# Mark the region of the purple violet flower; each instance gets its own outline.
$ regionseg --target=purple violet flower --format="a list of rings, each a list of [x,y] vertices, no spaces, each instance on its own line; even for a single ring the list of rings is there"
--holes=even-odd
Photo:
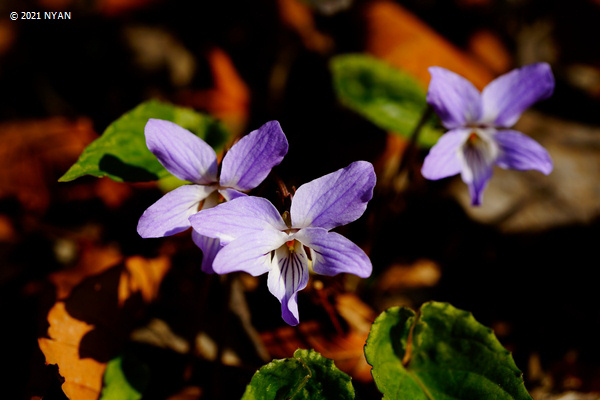
[[[146,142],[149,149],[168,171],[180,179],[192,182],[192,184],[181,186],[166,194],[145,211],[138,222],[137,231],[141,237],[148,238],[168,236],[184,231],[190,227],[189,217],[200,210],[213,207],[224,200],[229,200],[246,195],[243,191],[253,189],[265,179],[273,167],[279,164],[288,151],[288,142],[278,122],[271,121],[245,136],[232,146],[223,159],[219,178],[216,153],[211,146],[187,130],[170,121],[150,119],[145,127]],[[221,247],[218,239],[202,236],[193,230],[191,239],[203,250],[202,271],[212,273],[212,261]]]
[[[537,170],[547,175],[552,171],[553,165],[550,155],[540,144],[518,131],[507,129],[515,124],[523,111],[537,101],[547,98],[552,94],[554,87],[554,79],[550,66],[545,63],[536,63],[513,70],[499,77],[486,86],[481,93],[466,79],[450,71],[440,67],[429,68],[432,77],[427,95],[427,101],[435,110],[441,119],[443,124],[449,131],[440,138],[425,159],[422,169],[423,176],[428,179],[435,180],[461,173],[462,180],[468,185],[472,204],[480,206],[484,189],[491,176],[494,165],[517,170]]]
[[[310,264],[316,274],[333,275],[344,272],[368,278],[372,270],[372,265],[367,255],[355,244],[341,235],[328,230],[356,220],[363,214],[372,196],[376,178],[372,164],[364,161],[357,161],[344,168],[300,186],[293,197],[289,213],[285,212],[283,217],[267,199],[249,196],[235,199],[211,209],[202,211],[189,218],[194,229],[203,235],[218,238],[224,246],[214,259],[213,267],[215,272],[223,274],[235,271],[244,271],[254,276],[268,272],[268,289],[281,302],[282,318],[290,325],[298,325],[299,318],[296,293],[307,285]]]

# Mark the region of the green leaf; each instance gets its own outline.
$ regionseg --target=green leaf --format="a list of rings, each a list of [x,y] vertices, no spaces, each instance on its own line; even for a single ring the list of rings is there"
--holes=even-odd
[[[408,137],[417,126],[427,107],[425,92],[417,81],[412,76],[381,61],[370,56],[358,54],[338,55],[331,60],[330,67],[333,74],[334,87],[339,99],[344,105],[357,112],[381,128]],[[424,147],[430,147],[435,144],[442,132],[437,127],[435,118],[430,118],[421,129],[417,143]]]
[[[521,371],[517,368],[511,355],[499,342],[491,330],[477,322],[471,313],[457,309],[446,303],[430,302],[423,305],[418,315],[408,308],[393,307],[382,313],[373,324],[365,348],[365,353],[368,363],[373,366],[372,373],[378,388],[384,395],[384,399],[437,400],[504,399],[531,399],[524,385]]]
[[[296,349],[293,358],[275,360],[259,369],[254,375],[241,400],[277,400],[282,399],[299,400],[306,399],[343,400],[355,398],[354,389],[351,383],[351,378],[336,367],[332,360],[325,358],[313,350]]]
[[[215,148],[223,145],[227,135],[221,124],[211,117],[189,109],[153,100],[144,103],[122,116],[110,125],[101,136],[89,145],[80,156],[78,160],[58,181],[64,182],[73,180],[84,175],[90,175],[98,177],[107,176],[116,181],[126,181],[133,182],[157,180],[170,174],[147,148],[144,133],[144,128],[149,118],[155,118],[171,121],[193,132]]]
[[[103,388],[99,398],[101,400],[137,400],[142,398],[142,394],[149,382],[149,368],[132,355],[127,355],[114,358],[108,362],[103,378]]]

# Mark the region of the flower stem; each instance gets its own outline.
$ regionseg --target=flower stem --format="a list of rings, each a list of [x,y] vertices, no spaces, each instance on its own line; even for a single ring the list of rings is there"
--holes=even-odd
[[[411,133],[408,144],[405,150],[397,172],[396,176],[400,176],[414,161],[414,156],[416,152],[417,143],[420,133],[422,129],[433,114],[433,109],[431,106],[427,105],[419,121]]]

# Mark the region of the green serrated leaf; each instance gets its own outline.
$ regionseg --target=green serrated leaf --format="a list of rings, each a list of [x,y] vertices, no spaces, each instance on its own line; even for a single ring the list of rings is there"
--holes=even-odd
[[[108,362],[103,378],[103,388],[98,400],[137,400],[142,398],[142,393],[149,383],[149,368],[132,355],[126,355],[114,358]]]
[[[293,358],[275,360],[259,369],[254,375],[241,400],[272,400],[287,399],[291,400],[314,399],[332,400],[337,399],[343,400],[355,398],[354,389],[351,383],[351,378],[336,367],[333,361],[322,356],[314,350],[297,349]]]
[[[333,57],[330,66],[333,76],[334,87],[338,97],[343,104],[362,115],[381,128],[407,137],[411,134],[418,124],[427,107],[425,93],[418,82],[412,76],[373,57],[359,54],[350,54]],[[421,129],[417,143],[423,147],[432,147],[443,132],[436,127],[435,119],[431,118]]]
[[[395,307],[383,312],[374,322],[365,347],[365,353],[368,363],[373,366],[372,373],[378,388],[384,395],[384,399],[437,400],[504,399],[531,399],[524,385],[521,371],[517,368],[511,355],[499,342],[491,329],[479,324],[470,313],[455,308],[447,303],[429,302],[422,306],[417,316],[411,309]]]
[[[227,135],[222,125],[215,119],[207,115],[199,113],[193,110],[153,100],[142,104],[122,116],[114,122],[104,131],[103,135],[90,144],[83,152],[76,163],[58,180],[62,182],[70,181],[85,175],[100,177],[107,176],[114,180],[134,182],[155,180],[170,175],[146,146],[144,132],[144,128],[149,118],[169,120],[191,131],[217,149],[224,144]]]

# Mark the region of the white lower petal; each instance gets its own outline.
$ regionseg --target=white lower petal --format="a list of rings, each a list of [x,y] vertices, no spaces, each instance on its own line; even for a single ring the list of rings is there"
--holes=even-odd
[[[271,266],[268,277],[268,287],[271,293],[281,301],[282,317],[285,322],[291,325],[297,325],[299,321],[299,315],[297,303],[297,292],[305,288],[308,282],[308,258],[302,244],[296,241],[291,252],[286,243],[277,249],[274,253]]]
[[[474,129],[463,145],[459,154],[462,166],[462,171],[461,175],[463,180],[469,187],[473,206],[481,204],[483,191],[488,181],[492,174],[493,166],[499,154],[499,148],[493,137],[495,130],[491,129]]]

